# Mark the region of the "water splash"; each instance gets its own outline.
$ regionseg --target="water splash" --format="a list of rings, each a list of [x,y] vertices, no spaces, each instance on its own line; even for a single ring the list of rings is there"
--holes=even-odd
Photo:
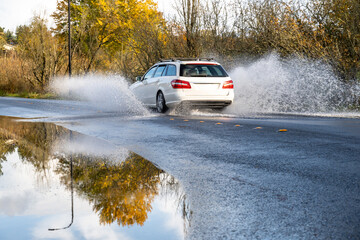
[[[235,114],[254,113],[302,113],[313,114],[337,112],[343,111],[356,102],[360,97],[360,88],[359,84],[345,84],[336,77],[332,71],[331,67],[318,61],[313,61],[296,58],[282,61],[276,54],[272,54],[267,57],[260,60],[250,65],[234,69],[230,74],[235,83],[235,99],[234,104],[230,106],[227,112]]]
[[[148,110],[139,102],[130,90],[128,83],[123,77],[116,75],[88,75],[70,78],[57,78],[52,82],[51,87],[56,93],[63,97],[68,97],[79,100],[87,101],[96,108],[106,111],[111,111],[124,114],[128,116],[149,116],[150,114]]]

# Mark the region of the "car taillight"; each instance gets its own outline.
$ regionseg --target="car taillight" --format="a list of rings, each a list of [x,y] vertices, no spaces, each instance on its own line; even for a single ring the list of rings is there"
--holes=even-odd
[[[191,87],[190,83],[188,81],[178,80],[175,80],[171,81],[171,84],[174,89],[179,89],[177,88],[186,89],[190,89]]]
[[[225,81],[223,85],[223,89],[233,89],[234,85],[233,87],[233,81],[231,80],[227,80],[229,81]]]

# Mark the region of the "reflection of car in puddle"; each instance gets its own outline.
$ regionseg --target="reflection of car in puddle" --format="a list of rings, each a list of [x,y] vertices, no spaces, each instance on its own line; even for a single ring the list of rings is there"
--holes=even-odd
[[[178,181],[168,174],[137,154],[124,149],[119,149],[106,142],[76,133],[50,123],[30,122],[20,122],[8,117],[0,117],[0,203],[6,198],[11,199],[9,192],[15,192],[19,196],[26,196],[25,192],[31,192],[33,197],[45,204],[42,209],[52,209],[42,213],[33,224],[33,229],[29,229],[29,233],[21,233],[21,237],[28,238],[33,230],[44,238],[57,236],[58,232],[47,232],[48,227],[52,230],[67,229],[70,225],[69,231],[78,237],[84,237],[87,233],[81,231],[81,220],[75,221],[71,227],[69,215],[69,192],[74,190],[75,206],[75,215],[80,219],[90,219],[95,213],[98,217],[97,223],[90,223],[102,232],[102,225],[111,226],[112,231],[121,236],[135,234],[136,239],[141,238],[141,230],[150,231],[154,238],[158,233],[161,238],[183,238],[189,223],[191,213],[183,191]],[[26,179],[37,179],[37,186],[41,182],[47,186],[47,191],[39,191],[35,188],[23,190],[26,184],[19,184],[14,182],[21,182]],[[27,210],[16,213],[16,218],[20,218],[12,224],[24,221],[29,215],[33,218],[40,213]],[[119,228],[118,226],[130,226],[136,224],[142,227],[138,235],[126,228]],[[5,211],[6,203],[0,206],[0,218],[9,219],[1,215],[14,215]],[[179,223],[172,227],[166,226],[175,219]],[[165,202],[170,203],[172,214],[167,213],[169,206],[163,206]],[[157,215],[163,212],[167,209],[161,218],[160,223]],[[0,233],[10,231],[0,227]],[[66,211],[56,207],[65,205]],[[71,209],[73,209],[74,200],[71,199]],[[50,205],[55,205],[55,211]],[[88,212],[83,209],[93,209]],[[14,206],[20,209],[23,206]],[[11,229],[17,228],[11,225]],[[50,184],[57,179],[56,183]]]

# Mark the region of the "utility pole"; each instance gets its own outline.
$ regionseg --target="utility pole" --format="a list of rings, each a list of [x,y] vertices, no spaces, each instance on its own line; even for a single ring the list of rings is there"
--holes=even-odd
[[[70,79],[72,74],[71,61],[71,24],[70,7],[70,0],[68,0],[68,57],[69,61],[68,65],[69,71],[69,77]]]
[[[70,179],[71,199],[71,221],[68,226],[59,228],[49,228],[48,231],[52,231],[63,230],[71,227],[74,221],[74,191],[73,169],[73,157],[74,153],[75,152],[71,151],[70,156]],[[70,129],[70,145],[73,141],[73,133]]]

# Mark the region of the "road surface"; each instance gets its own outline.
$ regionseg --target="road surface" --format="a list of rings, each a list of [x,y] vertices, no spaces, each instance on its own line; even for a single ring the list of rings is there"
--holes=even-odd
[[[0,115],[32,118],[36,121],[49,121],[81,133],[108,141],[117,146],[126,148],[144,157],[179,180],[184,188],[192,211],[190,227],[186,235],[187,239],[360,239],[360,118],[349,118],[311,117],[287,115],[269,115],[242,117],[228,116],[219,114],[177,115],[161,115],[152,113],[141,116],[130,116],[120,112],[102,110],[88,104],[72,101],[16,99],[12,98],[0,98]]]

